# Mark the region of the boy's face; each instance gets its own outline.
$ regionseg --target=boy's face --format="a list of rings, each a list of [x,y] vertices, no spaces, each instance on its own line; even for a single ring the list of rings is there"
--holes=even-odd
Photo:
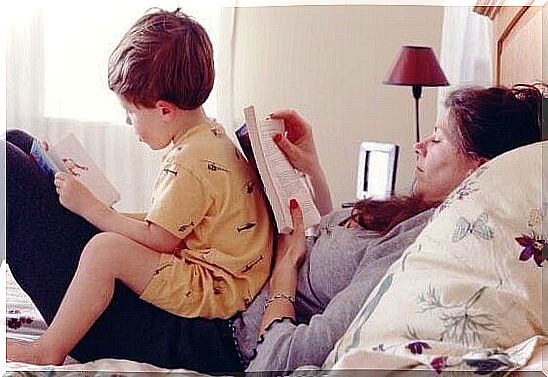
[[[122,106],[126,112],[126,123],[132,126],[139,140],[147,144],[152,150],[162,149],[169,145],[171,141],[171,136],[169,132],[169,128],[164,119],[161,108],[155,107],[152,108],[138,107],[121,96],[118,97]]]

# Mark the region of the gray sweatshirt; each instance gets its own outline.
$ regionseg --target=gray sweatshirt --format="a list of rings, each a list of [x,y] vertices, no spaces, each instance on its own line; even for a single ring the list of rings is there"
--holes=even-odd
[[[349,210],[336,211],[329,215],[323,217],[319,227],[319,235],[316,241],[310,240],[306,259],[299,271],[295,309],[296,313],[296,321],[285,319],[272,323],[262,339],[258,338],[258,333],[264,305],[268,296],[268,286],[265,286],[247,310],[239,315],[232,321],[233,331],[243,359],[249,365],[247,371],[291,371],[302,365],[312,365],[321,366],[336,343],[342,336],[369,295],[391,265],[397,260],[423,229],[433,213],[432,208],[401,223],[391,230],[386,236],[380,237],[373,232],[358,228],[347,228],[339,225],[349,214]]]

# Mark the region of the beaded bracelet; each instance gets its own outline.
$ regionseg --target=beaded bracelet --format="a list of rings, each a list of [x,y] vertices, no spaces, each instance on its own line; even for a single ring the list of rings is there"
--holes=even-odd
[[[269,305],[273,302],[279,299],[283,299],[287,300],[292,304],[296,303],[295,302],[295,297],[281,293],[277,293],[279,294],[276,294],[267,300],[264,307],[264,310],[266,310]]]

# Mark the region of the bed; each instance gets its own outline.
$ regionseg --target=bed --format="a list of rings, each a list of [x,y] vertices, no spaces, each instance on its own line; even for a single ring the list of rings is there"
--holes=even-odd
[[[548,48],[548,38],[542,38],[542,25],[548,30],[548,4],[544,8],[527,6],[501,7],[502,0],[480,0],[473,11],[490,18],[494,26],[494,83],[508,85],[516,83],[537,82],[548,74],[548,55],[541,55],[542,47]],[[393,335],[389,330],[378,330],[379,337],[385,341],[372,348],[370,343],[371,336],[366,340],[360,338],[361,332],[366,332],[371,324],[363,323],[363,318],[369,309],[369,300],[330,356],[328,366],[330,370],[351,369],[376,369],[375,375],[397,373],[389,370],[400,369],[434,369],[440,373],[450,358],[444,357],[426,359],[420,351],[409,356],[409,343],[403,347],[401,353],[396,346],[393,353],[380,353],[373,349],[386,347]],[[476,366],[476,372],[487,371],[480,369],[511,363],[516,375],[531,370],[548,372],[548,351],[545,338],[541,336],[531,336],[520,343],[504,349],[498,353],[487,350],[489,357],[467,353],[468,359],[461,357],[470,366]],[[47,326],[29,299],[16,284],[8,270],[7,279],[6,331],[9,338],[32,339],[40,335]],[[8,363],[8,369],[14,373],[24,370],[47,374],[52,371],[62,371],[69,375],[78,371],[105,372],[118,376],[129,372],[198,374],[187,370],[166,370],[146,364],[120,360],[107,359],[79,365],[75,360],[68,359],[62,367],[46,367],[15,363]],[[497,182],[497,174],[488,172],[481,178],[482,171],[463,184],[443,205],[443,213],[437,213],[429,232],[425,230],[418,241],[425,242],[438,242],[450,216],[463,216],[471,207],[478,208],[477,202],[466,203],[463,192],[473,192],[480,187],[505,183]],[[519,159],[529,162],[538,160],[545,143],[535,149],[517,153],[518,158],[504,156],[503,163],[496,162],[486,170],[513,171],[506,164],[516,164]],[[426,257],[413,248],[422,249],[414,244],[404,254],[401,260],[393,268],[403,270],[411,267],[414,259],[419,260]],[[531,287],[535,295],[543,295],[544,302],[548,302],[548,287]],[[529,268],[531,273],[539,274],[534,265],[519,263],[519,269]],[[538,165],[538,175],[542,176],[541,160]],[[509,226],[510,222],[500,225],[502,230]],[[415,350],[425,345],[415,344]],[[542,179],[534,184],[542,186]],[[493,205],[492,201],[487,200],[486,205]],[[511,331],[510,327],[498,330]],[[373,318],[373,324],[381,320]],[[383,287],[381,282],[377,294]],[[390,305],[389,298],[384,306]],[[495,299],[492,305],[498,305]],[[490,174],[494,177],[488,180]],[[384,327],[394,327],[390,324]],[[520,225],[516,225],[516,232]]]

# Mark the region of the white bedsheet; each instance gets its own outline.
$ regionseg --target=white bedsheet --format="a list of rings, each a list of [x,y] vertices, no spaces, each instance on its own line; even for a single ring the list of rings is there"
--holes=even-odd
[[[8,338],[14,338],[24,340],[33,340],[42,334],[47,327],[41,315],[34,305],[31,300],[17,284],[8,268],[6,275],[6,332]]]
[[[183,369],[167,369],[159,368],[149,364],[117,359],[102,359],[84,364],[72,364],[60,366],[40,366],[29,364],[10,362],[6,363],[8,372],[31,371],[34,376],[51,376],[53,372],[62,372],[62,377],[82,376],[82,371],[88,372],[85,376],[98,376],[105,377],[105,372],[110,372],[118,376],[134,373],[146,373],[145,375],[175,374],[179,375],[198,376],[206,376],[196,372]]]

